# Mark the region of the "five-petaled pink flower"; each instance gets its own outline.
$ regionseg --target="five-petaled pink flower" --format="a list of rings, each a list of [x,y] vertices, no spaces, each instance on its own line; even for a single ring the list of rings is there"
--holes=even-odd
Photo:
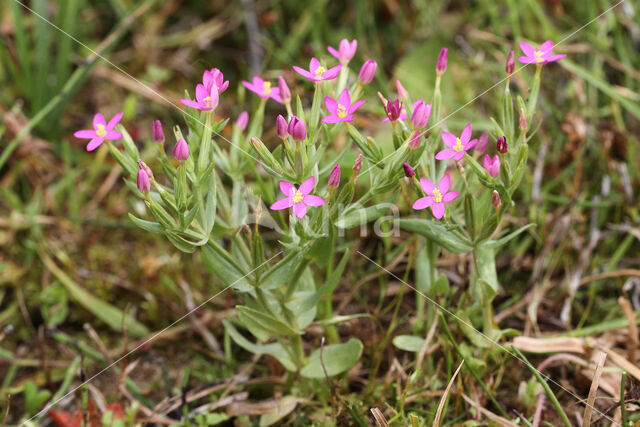
[[[453,157],[455,161],[460,161],[464,156],[466,151],[467,151],[477,144],[477,139],[470,140],[472,133],[472,125],[468,124],[463,130],[461,136],[457,137],[449,132],[442,132],[442,138],[446,146],[450,147],[438,152],[435,156],[436,159],[441,160],[448,159]]]
[[[280,89],[277,87],[272,87],[271,82],[265,81],[258,76],[254,76],[251,83],[247,81],[242,81],[242,83],[246,88],[255,93],[261,98],[271,98],[278,102],[282,104],[283,101],[280,95]]]
[[[293,212],[297,217],[302,218],[307,214],[307,206],[320,206],[325,204],[325,200],[317,196],[311,195],[309,194],[313,189],[315,185],[315,177],[312,176],[303,182],[298,189],[291,183],[284,181],[280,181],[279,185],[282,193],[288,197],[278,200],[270,206],[270,210],[281,210],[293,207]]]
[[[203,84],[208,91],[214,83],[217,88],[219,94],[223,93],[227,89],[229,85],[229,81],[224,81],[224,77],[222,72],[216,68],[211,68],[213,69],[203,71]]]
[[[561,54],[553,55],[553,50],[554,44],[550,39],[541,44],[543,45],[537,50],[532,46],[527,43],[522,42],[520,45],[521,49],[525,56],[518,57],[519,62],[527,64],[532,63],[543,65],[552,62],[557,61],[566,57],[566,54]]]
[[[181,99],[181,102],[185,105],[192,108],[203,111],[211,111],[217,107],[219,100],[219,94],[217,85],[216,85],[211,82],[207,83],[211,85],[208,90],[203,84],[198,84],[195,91],[196,101],[188,99]]]
[[[445,203],[448,203],[456,199],[460,194],[456,192],[449,192],[450,182],[450,178],[449,174],[445,174],[436,187],[429,179],[423,177],[420,180],[420,184],[423,190],[427,195],[415,201],[413,205],[413,209],[420,210],[431,206],[432,212],[435,218],[440,219],[443,217],[445,210]]]
[[[93,121],[94,130],[80,130],[75,132],[74,137],[82,139],[91,139],[86,147],[87,151],[92,151],[99,147],[105,140],[117,140],[122,138],[122,134],[118,131],[113,130],[122,118],[123,113],[119,112],[107,123],[103,115],[99,113],[95,114]]]
[[[365,103],[365,100],[359,100],[352,104],[348,89],[344,89],[337,99],[337,101],[329,96],[325,97],[325,105],[330,114],[322,118],[322,122],[324,123],[351,122],[354,118],[353,113]]]
[[[493,160],[489,155],[485,154],[483,158],[483,166],[492,177],[495,178],[500,174],[500,167],[501,163],[498,155],[494,155]]]
[[[337,50],[330,46],[327,48],[330,54],[340,61],[342,64],[346,64],[351,60],[355,53],[357,48],[357,39],[350,42],[346,39],[342,39]]]
[[[317,82],[318,81],[331,80],[337,77],[342,65],[338,65],[327,70],[325,67],[321,66],[320,62],[315,58],[315,57],[311,59],[309,66],[309,71],[297,66],[293,66],[293,69],[299,74],[311,81]]]

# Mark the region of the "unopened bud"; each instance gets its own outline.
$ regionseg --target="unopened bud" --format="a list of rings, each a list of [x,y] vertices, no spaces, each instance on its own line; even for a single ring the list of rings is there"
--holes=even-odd
[[[396,80],[396,86],[399,97],[405,99],[408,97],[408,93],[399,80]]]
[[[492,205],[497,209],[500,207],[501,203],[501,199],[499,194],[495,189],[492,194]]]
[[[414,169],[407,163],[403,163],[403,167],[405,175],[407,178],[411,178],[415,176],[416,175]]]
[[[484,131],[480,136],[477,143],[475,147],[475,151],[481,153],[485,151],[488,141],[488,136],[489,136],[487,131]]]
[[[140,168],[137,174],[137,178],[136,181],[137,187],[141,192],[145,193],[149,191],[150,191],[150,180],[148,175],[145,171],[144,169]]]
[[[354,182],[357,178],[362,168],[363,162],[363,157],[361,153],[356,157],[356,159],[354,162],[353,168],[352,168],[354,172],[353,175]]]
[[[236,125],[239,129],[244,130],[245,130],[248,124],[249,119],[249,115],[247,111],[242,111],[239,115],[236,121]]]
[[[426,104],[422,99],[413,104],[414,109],[412,115],[411,121],[414,128],[415,129],[421,128],[425,127],[430,117],[432,110],[432,104]]]
[[[137,163],[140,169],[144,170],[150,179],[153,179],[154,177],[152,170],[141,160],[138,160]]]
[[[291,100],[291,93],[287,84],[285,80],[282,76],[278,76],[278,87],[280,91],[280,95],[283,101],[286,102]]]
[[[294,140],[299,141],[303,141],[306,137],[306,126],[304,121],[295,116],[290,119],[287,130],[289,134]]]
[[[261,143],[257,138],[253,137],[251,137],[250,140],[253,146],[258,150],[262,149],[261,148]]]
[[[446,71],[448,59],[448,48],[443,47],[440,52],[437,60],[436,69],[437,73],[440,74],[444,73]]]
[[[180,138],[177,142],[174,147],[173,151],[173,155],[177,160],[182,162],[187,160],[189,156],[189,149],[187,143],[184,139]]]
[[[505,69],[507,74],[510,75],[514,72],[515,61],[514,58],[514,52],[512,49],[509,53],[506,63]]]
[[[361,84],[369,84],[373,79],[375,75],[377,68],[377,62],[374,60],[367,60],[362,66],[359,73],[359,80]]]
[[[421,132],[420,130],[416,130],[412,135],[409,140],[409,144],[408,145],[410,149],[415,149],[419,147],[421,138]]]
[[[288,125],[286,120],[282,115],[278,115],[276,121],[276,132],[279,138],[284,139],[287,137],[288,133]]]
[[[329,176],[328,182],[328,186],[333,187],[338,187],[340,182],[341,174],[341,169],[340,164],[336,164],[332,170]]]
[[[528,125],[526,117],[526,113],[525,113],[524,109],[521,108],[520,110],[519,125],[519,129],[524,133],[528,129]]]
[[[507,153],[508,148],[507,139],[505,136],[500,136],[502,137],[498,137],[496,144],[496,148],[499,153],[503,154]]]
[[[152,122],[152,137],[155,142],[162,143],[165,141],[165,138],[162,126],[162,124],[160,120],[156,120]]]

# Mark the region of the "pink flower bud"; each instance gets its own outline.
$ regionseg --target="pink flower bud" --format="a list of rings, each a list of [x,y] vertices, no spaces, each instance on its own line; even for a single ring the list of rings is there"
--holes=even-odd
[[[500,136],[502,137],[498,137],[496,144],[496,148],[498,152],[503,154],[507,153],[508,147],[507,140],[505,136]]]
[[[338,186],[340,182],[341,173],[341,169],[340,164],[336,164],[332,170],[329,177],[328,182],[328,186],[333,187],[338,187]]]
[[[245,130],[248,124],[249,119],[249,115],[247,111],[242,111],[239,115],[236,121],[236,125],[239,129],[244,130]]]
[[[377,62],[374,60],[367,60],[362,66],[359,73],[359,79],[360,83],[365,84],[369,84],[373,79],[375,75],[377,68]]]
[[[492,205],[497,209],[500,207],[501,203],[501,199],[499,194],[495,189],[492,194]]]
[[[486,148],[488,141],[488,136],[489,136],[487,131],[484,131],[480,136],[477,143],[475,147],[475,150],[480,153],[484,152]]]
[[[262,149],[261,148],[261,144],[260,141],[256,138],[251,136],[250,141],[254,147],[255,148],[258,150]]]
[[[155,142],[162,143],[165,141],[165,138],[162,126],[162,124],[160,120],[156,120],[152,122],[152,137]]]
[[[408,97],[408,93],[399,80],[396,80],[396,86],[399,97],[405,99]]]
[[[299,141],[303,141],[306,137],[306,126],[304,121],[295,116],[290,119],[288,126],[288,132],[294,140]]]
[[[286,120],[282,115],[278,115],[276,121],[276,132],[279,138],[284,139],[288,136],[288,129],[287,131],[288,125]]]
[[[385,107],[385,112],[390,121],[395,121],[399,119],[402,113],[403,107],[403,103],[398,99],[392,101],[388,101]]]
[[[527,131],[528,125],[526,117],[526,113],[525,113],[524,109],[521,108],[520,112],[519,123],[519,128],[523,133]]]
[[[405,175],[407,178],[411,178],[415,176],[416,175],[414,169],[407,163],[403,163],[403,167]]]
[[[416,130],[412,135],[409,140],[409,144],[408,145],[410,149],[414,149],[418,148],[420,143],[421,137],[421,132],[420,130]]]
[[[425,104],[424,100],[419,100],[415,106],[414,104],[414,108],[411,120],[414,129],[422,128],[425,127],[430,117],[432,110],[432,104]]]
[[[488,155],[483,156],[483,166],[492,177],[496,178],[500,173],[500,159],[498,155],[495,155],[493,159]]]
[[[515,62],[514,57],[514,52],[512,49],[509,53],[506,63],[506,67],[505,67],[507,75],[511,75],[514,71]]]
[[[280,92],[280,96],[284,102],[290,101],[291,99],[291,93],[289,88],[285,80],[282,76],[278,76],[278,87]]]
[[[189,149],[187,143],[184,139],[180,138],[175,145],[173,151],[173,155],[177,160],[182,162],[187,160],[189,156]]]
[[[144,170],[150,179],[153,179],[154,177],[152,170],[141,160],[138,160],[137,163],[140,169]]]
[[[448,48],[444,47],[443,47],[440,52],[437,60],[436,69],[437,73],[441,74],[445,72],[447,67],[448,55]]]
[[[362,160],[363,158],[362,154],[360,152],[356,158],[354,162],[353,170],[356,176],[361,171],[363,162]]]
[[[141,168],[138,172],[136,182],[137,180],[137,187],[140,191],[144,193],[150,191],[150,180],[148,175],[145,171],[145,170]]]

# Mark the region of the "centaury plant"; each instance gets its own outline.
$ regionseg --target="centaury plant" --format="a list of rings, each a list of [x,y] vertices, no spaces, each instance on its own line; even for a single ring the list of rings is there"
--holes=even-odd
[[[366,60],[357,74],[349,65],[357,50],[357,41],[343,40],[337,49],[327,48],[340,64],[333,65],[312,57],[308,68],[292,67],[313,89],[309,103],[298,96],[293,97],[283,76],[275,83],[256,76],[242,84],[260,98],[255,111],[241,113],[233,124],[229,141],[220,134],[230,120],[216,117],[219,100],[229,85],[219,69],[206,70],[195,88],[195,99],[185,95],[185,126],[174,126],[175,145],[170,156],[165,152],[162,123],[154,121],[152,131],[156,154],[143,159],[135,143],[120,122],[121,113],[108,122],[96,113],[92,130],[77,131],[76,137],[90,139],[87,151],[104,145],[128,173],[127,185],[145,202],[151,220],[129,214],[132,221],[145,230],[163,235],[178,249],[185,252],[201,251],[201,261],[222,284],[244,297],[233,317],[224,320],[225,331],[237,345],[252,353],[272,355],[288,370],[309,378],[321,378],[346,372],[359,360],[364,345],[356,338],[341,338],[334,325],[353,316],[333,316],[331,297],[349,261],[354,242],[345,231],[382,218],[389,212],[406,212],[401,195],[413,192],[413,217],[393,217],[391,227],[399,227],[414,234],[418,316],[418,329],[437,321],[436,300],[448,293],[448,279],[437,271],[436,261],[442,251],[473,254],[469,289],[451,311],[457,313],[463,331],[480,347],[491,347],[503,334],[493,320],[492,301],[498,290],[494,252],[529,226],[505,234],[501,233],[501,221],[527,169],[528,145],[535,131],[529,128],[536,106],[543,66],[563,56],[552,55],[553,43],[545,41],[538,51],[523,42],[521,62],[537,66],[528,100],[511,95],[510,78],[515,66],[512,51],[506,65],[507,75],[498,120],[491,118],[493,130],[474,138],[471,122],[462,129],[448,129],[441,116],[443,110],[440,83],[447,67],[447,48],[443,49],[436,63],[435,93],[431,101],[413,98],[397,81],[397,99],[378,93],[393,138],[390,152],[359,128],[355,120],[366,100],[359,99],[377,72],[376,61]],[[270,99],[284,107],[275,124],[277,138],[263,140],[265,109]],[[359,151],[349,178],[341,179],[341,161],[347,150]],[[305,331],[313,324],[324,329],[329,345],[306,338]],[[336,150],[333,144],[341,134],[348,135],[347,145]],[[474,330],[472,318],[483,318],[483,335]],[[489,139],[496,141],[495,155],[490,155]],[[146,163],[164,173],[160,179]],[[122,139],[123,150],[112,141]]]

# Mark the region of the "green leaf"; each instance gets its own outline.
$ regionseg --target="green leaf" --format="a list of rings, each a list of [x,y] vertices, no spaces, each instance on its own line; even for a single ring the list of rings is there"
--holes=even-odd
[[[486,338],[475,328],[473,326],[471,321],[465,312],[459,309],[456,315],[456,320],[459,326],[463,332],[476,347],[484,348],[488,348],[492,346],[492,343]]]
[[[360,340],[353,338],[346,343],[334,344],[316,350],[310,355],[307,365],[299,372],[303,377],[310,378],[325,378],[325,372],[322,366],[323,363],[328,376],[335,376],[348,370],[357,363],[362,353],[363,345]],[[321,353],[322,355],[322,363],[321,362]]]
[[[272,425],[276,423],[288,415],[293,412],[297,405],[302,399],[294,396],[285,396],[277,400],[277,405],[275,409],[271,412],[261,415],[259,423],[259,427],[267,427]]]
[[[283,335],[288,336],[298,334],[290,326],[278,319],[270,315],[246,306],[236,306],[236,310],[240,319],[243,321],[247,318],[263,327],[266,330],[275,335]]]
[[[395,347],[401,350],[412,352],[419,352],[422,348],[425,342],[424,338],[418,336],[408,335],[400,335],[393,338],[392,342]]]
[[[536,226],[536,224],[530,223],[501,238],[497,240],[492,240],[487,242],[484,246],[490,248],[498,248],[504,245],[516,237],[520,234],[529,229]]]
[[[235,343],[244,349],[254,354],[266,354],[270,355],[276,359],[288,370],[292,372],[296,370],[296,366],[286,349],[279,343],[265,344],[255,344],[246,339],[232,324],[232,323],[225,319],[223,322],[225,328]]]
[[[266,272],[262,276],[258,285],[260,287],[266,290],[276,288],[289,282],[293,274],[304,256],[304,251],[291,251],[283,258]]]
[[[474,255],[476,264],[478,269],[477,273],[480,283],[483,296],[488,297],[491,299],[497,294],[499,286],[497,278],[497,275],[495,263],[495,256],[493,248],[483,245],[475,250]]]
[[[465,253],[473,250],[470,245],[455,234],[447,230],[445,226],[435,221],[424,219],[401,219],[397,220],[400,227],[407,231],[419,234],[436,243],[451,252],[456,253]]]
[[[253,289],[246,277],[246,275],[237,265],[226,251],[217,244],[212,245],[210,240],[210,244],[203,247],[202,254],[202,258],[204,263],[212,274],[220,278],[225,286],[232,285],[234,289],[240,292],[247,292]]]
[[[129,218],[135,225],[144,230],[155,233],[163,233],[164,229],[158,222],[149,221],[138,218],[129,212]]]
[[[338,228],[345,229],[350,229],[362,225],[379,218],[389,209],[389,204],[383,203],[385,204],[376,205],[365,208],[362,208],[350,211],[340,217],[335,223]]]

